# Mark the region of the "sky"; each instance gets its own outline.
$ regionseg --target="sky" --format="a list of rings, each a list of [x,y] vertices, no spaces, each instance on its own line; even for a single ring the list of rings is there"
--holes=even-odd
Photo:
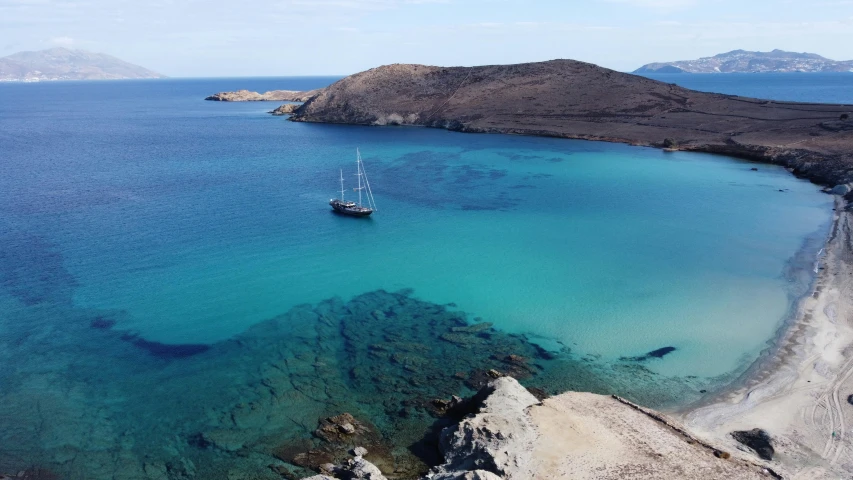
[[[817,53],[836,60],[853,60],[853,0],[242,0],[0,0],[0,56],[60,46],[110,54],[172,77],[343,75],[390,63],[417,63],[446,66],[518,63],[563,58],[580,60],[627,72],[649,62],[692,59],[738,49],[765,51],[775,49]]]

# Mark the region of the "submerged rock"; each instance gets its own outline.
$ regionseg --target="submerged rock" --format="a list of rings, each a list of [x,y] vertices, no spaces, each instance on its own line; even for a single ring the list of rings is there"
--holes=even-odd
[[[59,480],[62,478],[51,471],[41,468],[36,467],[24,470],[13,475],[9,474],[9,475],[0,474],[0,480]]]
[[[371,428],[358,421],[350,413],[344,413],[336,416],[326,418],[321,421],[319,427],[313,432],[316,436],[330,443],[346,443],[351,441],[353,436],[357,434],[361,436],[369,435],[373,433]]]
[[[653,358],[662,358],[672,352],[676,350],[676,348],[671,346],[667,346],[649,352],[643,355],[634,357],[620,357],[620,361],[624,361],[643,362]]]
[[[485,340],[478,336],[466,333],[445,333],[440,335],[441,339],[448,342],[453,343],[466,348],[472,348],[470,347],[486,344]]]
[[[843,196],[851,192],[851,188],[849,184],[841,184],[833,187],[830,191],[830,194]]]
[[[108,330],[115,326],[116,322],[115,320],[101,316],[98,316],[90,322],[90,327],[94,329]]]
[[[747,431],[736,431],[731,433],[732,437],[739,442],[753,450],[760,458],[768,461],[772,460],[775,451],[771,443],[771,438],[767,432],[758,428]]]
[[[334,455],[330,452],[318,449],[314,450],[310,450],[307,452],[297,454],[287,461],[298,466],[314,470],[318,470],[320,466],[334,461]]]
[[[147,340],[135,334],[123,334],[121,339],[130,343],[156,357],[163,359],[178,359],[193,356],[205,352],[210,349],[210,345],[200,344],[167,344],[159,342]]]
[[[488,330],[492,328],[493,324],[489,322],[480,322],[482,323],[471,324],[473,325],[455,327],[451,328],[451,332],[466,333],[479,333]]]

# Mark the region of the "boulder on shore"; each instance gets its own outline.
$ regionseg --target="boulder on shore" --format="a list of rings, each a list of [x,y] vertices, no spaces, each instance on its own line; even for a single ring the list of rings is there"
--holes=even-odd
[[[284,104],[273,110],[269,112],[271,114],[275,116],[287,115],[292,113],[301,106],[301,104],[293,103],[287,103],[289,104]]]
[[[851,192],[851,188],[850,184],[839,184],[832,188],[830,191],[831,194],[844,196]]]

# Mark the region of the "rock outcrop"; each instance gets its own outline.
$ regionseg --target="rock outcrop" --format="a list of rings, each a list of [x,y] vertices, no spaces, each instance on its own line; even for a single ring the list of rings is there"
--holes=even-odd
[[[287,115],[292,113],[301,106],[301,104],[293,103],[287,103],[289,104],[284,104],[273,110],[268,112],[275,116]]]
[[[674,85],[571,60],[555,60],[547,62],[507,65],[449,68],[419,65],[388,65],[349,76],[320,91],[294,113],[292,121],[380,125],[420,125],[466,132],[508,133],[618,142],[663,148],[666,138],[669,148],[723,154],[783,165],[799,175],[821,184],[831,186],[853,182],[853,129],[853,121],[842,117],[851,110],[851,106],[773,101],[694,91]]]
[[[774,453],[774,449],[772,445],[772,440],[767,432],[758,428],[746,431],[736,431],[731,434],[734,439],[753,450],[761,458],[768,461],[772,460]]]
[[[278,90],[269,91],[262,93],[246,90],[240,90],[232,92],[220,92],[206,97],[205,100],[212,101],[240,102],[257,101],[275,101],[304,102],[317,94],[319,90],[304,91]]]
[[[341,465],[332,465],[327,468],[330,475],[322,474],[309,477],[303,480],[334,480],[338,479],[343,480],[387,480],[380,470],[374,465],[362,457],[357,455],[353,458],[348,460]]]
[[[540,402],[515,380],[509,377],[502,377],[491,382],[487,388],[491,392],[484,402],[478,414],[464,419],[455,427],[448,428],[442,433],[440,445],[445,457],[445,463],[433,471],[440,478],[461,478],[469,472],[484,471],[502,478],[520,480],[534,478],[530,466],[531,454],[537,433],[531,419],[526,413],[525,409]]]
[[[426,480],[573,479],[655,479],[659,478],[748,479],[781,478],[772,470],[753,459],[720,450],[694,437],[673,421],[658,413],[638,406],[621,398],[586,393],[570,392],[540,402],[513,378],[502,377],[492,381],[476,398],[483,398],[479,411],[443,430],[441,442],[445,462],[434,468],[425,476]],[[358,455],[339,466],[330,466],[310,480],[351,479],[385,479],[376,467]]]

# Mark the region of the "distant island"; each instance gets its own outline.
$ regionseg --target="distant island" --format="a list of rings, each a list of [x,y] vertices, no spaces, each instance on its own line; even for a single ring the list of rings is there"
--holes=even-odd
[[[106,54],[58,47],[39,51],[24,51],[0,58],[0,81],[36,82],[41,81],[75,80],[149,79],[166,77],[163,75]]]
[[[802,53],[790,52],[777,49],[769,52],[763,52],[736,50],[695,60],[690,60],[647,64],[632,72],[637,74],[658,73],[766,73],[799,72],[811,73],[824,72],[853,72],[853,60],[847,61],[836,61],[811,53]]]

